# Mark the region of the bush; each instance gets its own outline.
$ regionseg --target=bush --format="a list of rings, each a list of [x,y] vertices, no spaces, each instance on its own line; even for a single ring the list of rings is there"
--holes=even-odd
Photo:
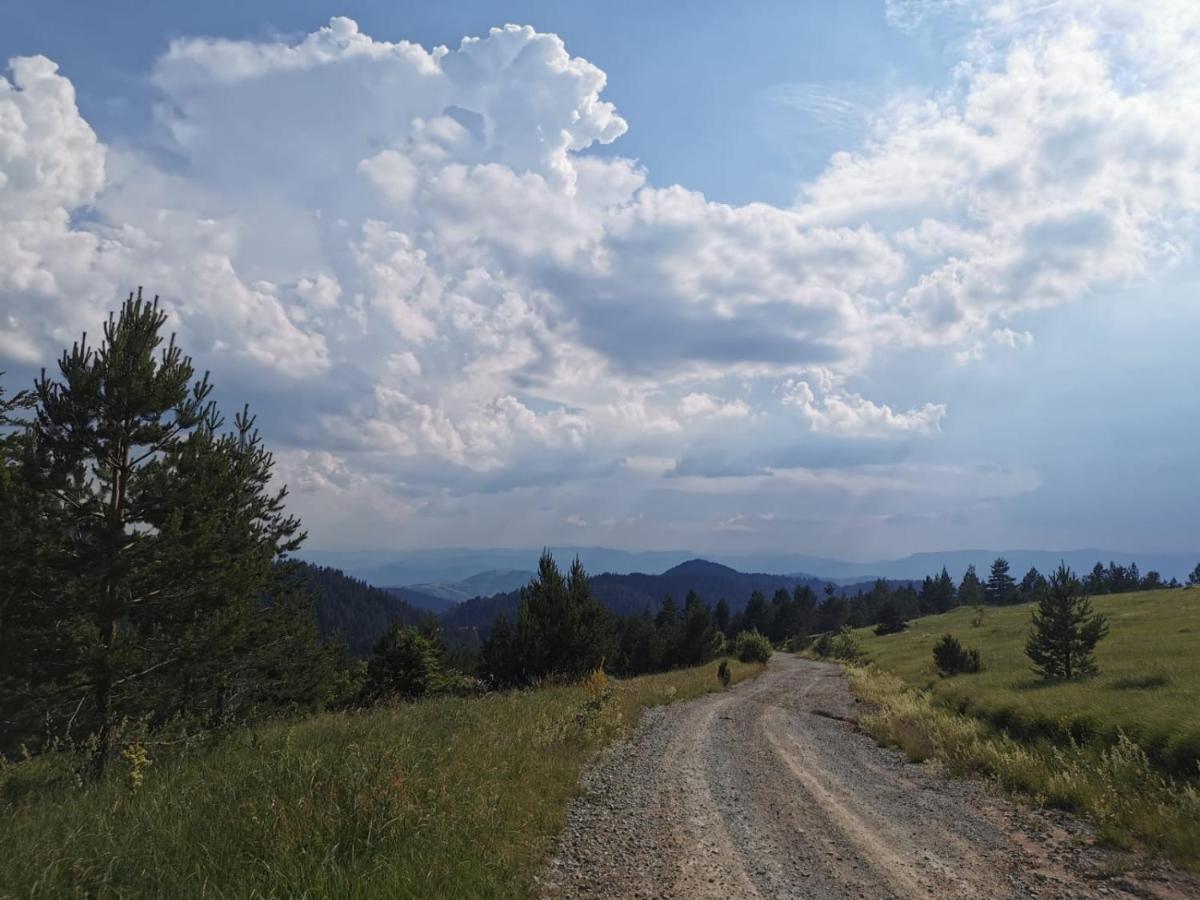
[[[861,650],[857,641],[849,629],[845,627],[835,633],[826,632],[820,635],[812,645],[813,652],[823,658],[832,658],[844,661],[852,662],[860,659],[862,655]]]
[[[935,663],[938,669],[943,675],[950,676],[963,673],[972,673],[980,671],[981,666],[979,650],[973,649],[967,649],[952,635],[947,634],[941,638],[934,647],[932,652]]]
[[[858,661],[862,656],[861,650],[857,640],[848,628],[842,628],[834,637],[831,644],[831,655],[836,659],[848,662]]]
[[[717,670],[717,677],[723,688],[727,688],[731,685],[732,676],[729,667],[728,660],[723,659],[720,663]]]
[[[736,657],[743,662],[767,662],[774,651],[770,641],[756,630],[740,632],[737,636],[734,644]]]

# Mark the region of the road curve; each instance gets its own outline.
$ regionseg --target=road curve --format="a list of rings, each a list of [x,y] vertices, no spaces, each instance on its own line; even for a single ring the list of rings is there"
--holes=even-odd
[[[978,783],[947,778],[878,746],[854,726],[859,710],[838,667],[776,653],[764,674],[729,691],[649,711],[634,734],[587,773],[552,862],[535,889],[543,897],[682,898],[1014,898],[1187,897],[1195,885],[1122,873],[1067,818],[1023,809],[996,797]]]

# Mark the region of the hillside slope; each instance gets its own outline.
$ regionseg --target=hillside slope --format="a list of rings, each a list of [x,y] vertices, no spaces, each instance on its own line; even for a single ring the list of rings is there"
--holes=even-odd
[[[406,625],[417,625],[429,617],[428,613],[383,590],[376,588],[333,568],[317,566],[301,562],[296,564],[304,581],[315,595],[314,606],[319,632],[322,638],[327,640],[339,634],[343,637],[351,654],[360,657],[368,655],[373,645],[392,623],[398,621]]]
[[[1024,651],[1031,613],[1030,605],[986,609],[980,626],[973,626],[974,610],[962,608],[946,614],[913,620],[905,632],[880,638],[864,628],[857,635],[870,660],[913,685],[931,690],[936,698],[961,711],[977,715],[1020,735],[1114,741],[1120,731],[1140,744],[1157,763],[1170,771],[1195,777],[1200,756],[1200,588],[1097,596],[1093,598],[1094,608],[1108,616],[1112,633],[1096,648],[1100,674],[1095,678],[1066,683],[1044,684],[1032,670]],[[932,662],[932,645],[944,634],[952,634],[968,646],[981,650],[984,672],[940,679]]]
[[[459,603],[478,597],[485,597],[517,590],[535,577],[533,571],[504,569],[484,571],[458,581],[421,583],[385,588],[391,593],[416,607],[439,615],[451,609]]]

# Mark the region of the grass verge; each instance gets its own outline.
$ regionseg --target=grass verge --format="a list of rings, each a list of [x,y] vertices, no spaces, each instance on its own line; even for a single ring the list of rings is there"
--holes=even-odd
[[[595,752],[627,731],[644,708],[719,690],[715,664],[632,679],[401,705],[360,712],[334,713],[246,730],[217,745],[138,760],[135,752],[102,783],[76,782],[66,758],[39,758],[2,767],[0,777],[0,897],[337,897],[519,896],[525,894],[562,826],[582,768]],[[734,682],[756,675],[763,667],[730,661]]]
[[[1200,588],[1092,597],[1094,607],[1108,617],[1112,632],[1096,649],[1100,676],[1072,681],[1041,682],[1023,652],[1030,625],[1031,605],[984,609],[981,615],[969,607],[913,620],[904,632],[880,637],[867,628],[854,633],[867,659],[913,686],[929,690],[938,701],[956,711],[987,720],[996,728],[1030,741],[1046,739],[1068,746],[1073,743],[1115,746],[1122,735],[1138,744],[1158,768],[1178,778],[1192,779],[1200,775],[1200,652]],[[983,672],[940,679],[932,661],[932,645],[945,633],[982,652]]]
[[[1121,735],[1113,744],[1059,744],[1048,741],[1023,742],[993,728],[987,721],[957,713],[934,701],[929,691],[912,688],[895,675],[870,666],[848,668],[852,689],[861,700],[873,705],[875,711],[861,718],[860,723],[879,743],[900,748],[914,761],[938,760],[955,774],[983,775],[1010,791],[1026,794],[1046,805],[1078,812],[1097,824],[1100,838],[1121,847],[1137,846],[1163,856],[1188,869],[1200,872],[1200,793],[1194,783],[1175,780],[1155,767],[1139,745]]]

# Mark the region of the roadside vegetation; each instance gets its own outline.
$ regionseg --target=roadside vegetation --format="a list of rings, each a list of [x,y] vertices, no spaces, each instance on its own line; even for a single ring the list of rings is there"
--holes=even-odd
[[[230,734],[214,746],[150,749],[122,756],[101,780],[80,779],[69,755],[50,754],[0,767],[0,896],[343,896],[347,897],[512,896],[525,894],[563,824],[583,766],[599,749],[626,732],[647,707],[722,689],[715,664],[624,680],[608,679],[600,672],[575,685],[383,705],[258,726]],[[726,662],[731,683],[758,674],[762,665]]]
[[[1097,742],[1112,746],[1122,734],[1142,748],[1155,765],[1173,775],[1190,778],[1200,775],[1200,719],[1196,713],[1200,684],[1200,588],[1092,597],[1091,607],[1106,618],[1111,631],[1093,650],[1099,674],[1089,678],[1043,680],[1026,654],[1033,605],[985,609],[979,625],[977,612],[967,608],[911,621],[904,633],[879,638],[865,628],[854,633],[867,660],[914,687],[926,689],[941,706],[980,718],[1016,737],[1032,740],[1044,738],[1063,744]],[[933,647],[948,633],[961,644],[980,651],[981,672],[941,677],[933,660]]]
[[[1111,744],[1058,743],[1047,740],[1023,741],[978,719],[939,704],[931,691],[916,689],[888,671],[872,666],[849,669],[853,691],[874,710],[859,722],[880,743],[902,749],[915,763],[935,759],[954,774],[989,777],[1006,790],[1029,795],[1040,804],[1079,813],[1096,823],[1099,838],[1120,848],[1144,848],[1189,869],[1200,871],[1200,793],[1194,780],[1172,778],[1151,763],[1142,747],[1122,734]]]
[[[1005,788],[1031,795],[1040,803],[1084,814],[1098,825],[1101,837],[1119,846],[1141,846],[1193,869],[1200,869],[1200,720],[1196,715],[1196,697],[1200,695],[1200,654],[1195,653],[1200,627],[1200,588],[1093,597],[1085,604],[1077,590],[1068,606],[1085,649],[1073,677],[1047,657],[1047,617],[1053,591],[1036,604],[984,609],[962,609],[914,620],[903,633],[879,637],[867,628],[855,632],[863,656],[849,672],[856,695],[876,708],[861,723],[878,741],[901,748],[914,760],[936,759],[956,773],[987,775]],[[1108,625],[1107,637],[1092,641]]]

